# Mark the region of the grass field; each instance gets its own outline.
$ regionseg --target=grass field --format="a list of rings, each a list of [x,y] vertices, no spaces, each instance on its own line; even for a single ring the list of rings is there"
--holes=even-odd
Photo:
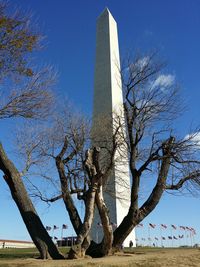
[[[39,257],[39,253],[38,253],[37,249],[33,248],[17,249],[11,248],[12,249],[5,248],[7,249],[0,249],[0,261],[4,259],[31,259],[29,258],[37,259]],[[59,249],[63,254],[66,254],[69,250],[69,248],[63,248]]]
[[[0,267],[10,267],[8,266],[17,267],[71,267],[69,266],[78,267],[82,267],[86,266],[91,267],[112,267],[120,266],[137,267],[176,267],[193,267],[200,266],[200,249],[180,248],[136,248],[125,250],[125,253],[118,253],[117,255],[111,256],[105,258],[97,259],[87,259],[89,258],[78,260],[41,260],[37,259],[39,255],[36,249],[30,248],[32,249],[0,249]],[[67,248],[62,248],[61,250],[63,254],[66,254],[68,250]]]

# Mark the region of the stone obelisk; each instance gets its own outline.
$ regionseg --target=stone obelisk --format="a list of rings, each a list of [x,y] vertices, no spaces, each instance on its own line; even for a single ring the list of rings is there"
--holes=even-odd
[[[117,26],[116,22],[107,8],[106,8],[97,20],[96,47],[95,79],[94,84],[93,122],[93,129],[96,129],[102,139],[112,137],[114,130],[114,115],[120,115],[122,121],[124,121],[123,104],[122,83],[120,73],[120,64],[118,40]],[[130,180],[128,160],[128,154],[126,150],[123,154],[123,158],[122,159],[118,150],[115,155],[115,160],[114,167],[110,176],[108,182],[104,191],[105,201],[109,210],[110,219],[113,226],[113,229],[120,224],[126,214],[127,214],[130,203]],[[97,242],[100,242],[103,236],[98,213],[96,211],[91,233],[92,239]],[[128,246],[131,239],[135,247],[135,230],[128,236],[123,245]],[[102,118],[110,118],[110,125],[102,131],[101,122]],[[125,129],[122,130],[125,135]]]

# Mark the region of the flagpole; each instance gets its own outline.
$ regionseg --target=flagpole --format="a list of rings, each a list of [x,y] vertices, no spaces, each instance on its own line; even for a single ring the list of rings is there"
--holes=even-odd
[[[195,245],[195,233],[193,231],[193,245]]]
[[[148,226],[148,244],[150,247],[150,226]]]
[[[171,239],[172,241],[171,244],[173,248],[173,234],[172,225],[171,227],[171,235],[172,239]]]
[[[146,243],[142,241],[145,241],[143,240],[144,236],[143,232],[145,231],[142,231],[144,230],[140,231],[141,235],[141,245],[144,246],[145,244]],[[144,225],[140,226],[143,227],[143,226]]]
[[[186,229],[185,228],[184,233],[185,237],[184,235],[185,245],[187,245],[187,240]]]
[[[195,232],[193,235],[193,241],[194,243],[192,244],[195,244]]]
[[[182,237],[180,227],[179,225],[179,236],[180,234],[179,241],[179,246],[183,245],[182,244],[182,239],[181,235]]]
[[[162,232],[162,226],[160,224],[160,233],[161,243],[161,247],[163,247]]]
[[[191,229],[190,231],[190,238],[191,248],[192,246],[192,240]]]

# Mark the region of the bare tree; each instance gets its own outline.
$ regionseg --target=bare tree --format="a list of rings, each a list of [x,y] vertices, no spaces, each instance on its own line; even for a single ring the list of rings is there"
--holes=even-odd
[[[129,156],[129,164],[131,176],[131,185],[130,206],[127,214],[114,233],[113,247],[119,247],[134,227],[144,219],[150,212],[154,210],[161,199],[165,190],[178,190],[182,188],[189,188],[188,184],[199,188],[200,174],[200,164],[197,151],[198,147],[198,143],[195,138],[196,133],[189,135],[186,137],[178,138],[173,129],[173,121],[181,111],[179,89],[174,80],[174,75],[164,74],[164,64],[157,63],[155,53],[144,57],[138,57],[133,61],[128,60],[128,64],[122,73],[123,86],[124,94],[125,126],[127,130],[127,137],[125,141],[127,143]],[[139,206],[139,198],[141,194],[141,181],[148,176],[155,181],[155,185],[144,203]]]
[[[30,119],[31,118],[40,119],[44,118],[48,116],[52,110],[53,104],[54,99],[53,94],[50,90],[55,81],[55,72],[49,67],[47,67],[33,74],[29,79],[25,81],[20,83],[20,86],[16,84],[14,89],[11,89],[9,94],[1,92],[0,113],[0,119],[6,119],[16,117],[21,117]],[[1,88],[3,89],[3,85]]]
[[[40,47],[41,39],[43,38],[41,34],[32,27],[32,24],[30,24],[30,16],[23,14],[22,11],[17,11],[13,14],[8,13],[9,4],[5,1],[1,1],[0,4],[0,71],[0,81],[5,80],[7,76],[14,78],[19,75],[24,75],[29,77],[33,75],[33,69],[28,65],[30,65],[28,56],[34,51]]]
[[[180,138],[175,135],[172,121],[181,113],[181,105],[179,105],[179,89],[174,82],[174,77],[163,73],[163,65],[155,61],[155,54],[141,58],[137,58],[126,67],[123,74],[125,122],[120,117],[116,115],[114,126],[113,136],[107,136],[105,121],[100,121],[101,125],[92,137],[95,146],[89,149],[91,145],[89,135],[87,131],[90,127],[80,118],[69,112],[70,108],[66,112],[62,112],[63,116],[55,119],[53,126],[44,131],[42,139],[37,137],[26,152],[28,156],[36,149],[36,158],[48,157],[55,161],[59,176],[60,184],[60,191],[57,196],[45,197],[38,191],[38,195],[43,201],[54,202],[62,197],[74,228],[77,234],[77,244],[70,252],[70,258],[83,256],[87,250],[88,254],[96,257],[108,255],[112,248],[119,248],[132,229],[144,219],[156,207],[166,190],[179,190],[183,188],[190,190],[199,190],[199,175],[198,142],[197,138],[198,130],[193,134]],[[104,198],[105,185],[109,178],[113,167],[121,163],[114,161],[115,150],[120,150],[118,161],[123,161],[123,153],[125,153],[128,146],[130,172],[131,176],[130,204],[128,213],[113,234],[109,214]],[[91,243],[88,235],[93,220],[95,205],[99,212],[104,232],[104,238],[100,244]],[[141,181],[148,176],[152,177],[155,184],[146,200],[139,206],[139,199],[141,192]],[[85,215],[82,219],[72,197],[74,193],[79,200],[85,201]],[[127,135],[120,130],[123,126],[127,129]],[[94,141],[95,135],[98,139]]]
[[[0,76],[1,87],[0,92],[1,97],[0,104],[0,119],[21,117],[28,118],[39,118],[47,116],[51,108],[52,98],[52,93],[48,90],[54,78],[53,72],[48,68],[38,71],[30,67],[30,53],[39,47],[41,36],[39,33],[32,30],[29,19],[21,13],[17,12],[12,16],[7,10],[7,6],[2,0],[0,3]],[[18,208],[29,233],[40,253],[41,258],[45,259],[50,256],[56,259],[63,258],[44,227],[32,203],[23,183],[21,175],[17,169],[7,156],[0,142],[0,170],[4,173],[3,177],[8,185],[12,196]]]
[[[55,116],[51,126],[48,124],[47,128],[40,129],[38,134],[33,135],[31,130],[29,135],[27,130],[22,132],[23,138],[18,137],[22,154],[27,159],[23,162],[26,162],[23,173],[25,175],[30,175],[32,166],[38,165],[42,167],[44,161],[46,165],[48,160],[55,164],[58,172],[60,187],[56,195],[50,196],[49,193],[46,197],[41,189],[34,185],[34,191],[33,195],[46,202],[51,203],[59,199],[63,200],[72,224],[77,235],[76,245],[72,248],[69,254],[69,258],[83,257],[86,253],[96,257],[108,255],[111,251],[112,247],[113,234],[108,212],[103,194],[103,187],[107,180],[112,169],[114,161],[113,160],[118,143],[116,137],[121,126],[116,128],[109,145],[108,140],[101,141],[101,147],[96,146],[91,148],[90,137],[90,125],[82,116],[76,115],[72,108],[68,106],[66,109],[61,111],[60,115]],[[90,245],[90,241],[89,234],[93,220],[94,215],[95,203],[103,223],[103,228],[105,235],[101,243],[97,246]],[[83,218],[80,217],[79,211],[74,201],[73,194],[78,200],[83,201],[85,208],[85,213]],[[56,184],[55,177],[50,175],[50,181],[55,180],[54,184]],[[40,174],[41,178],[44,175]]]
[[[60,195],[51,199],[52,202],[62,197],[71,220],[78,237],[76,244],[80,246],[81,254],[83,256],[90,243],[88,235],[93,221],[95,198],[101,216],[104,221],[104,229],[107,234],[102,243],[101,255],[105,255],[110,250],[112,242],[112,234],[108,216],[106,206],[103,200],[103,194],[99,193],[102,186],[102,182],[107,175],[113,163],[111,159],[106,170],[101,170],[98,158],[98,149],[94,148],[88,152],[85,159],[85,133],[84,124],[78,124],[78,129],[76,123],[69,119],[67,132],[62,130],[66,128],[57,120],[57,131],[54,127],[54,132],[47,141],[47,136],[42,136],[44,142],[28,143],[32,146],[25,147],[27,154],[27,159],[25,169],[20,173],[14,165],[8,158],[2,146],[0,152],[0,167],[4,174],[4,179],[7,183],[9,187],[14,200],[18,207],[28,230],[33,240],[40,252],[42,258],[46,258],[50,255],[53,258],[62,258],[42,224],[27,193],[21,178],[31,167],[36,164],[32,156],[36,149],[38,157],[50,157],[55,161],[59,176],[60,184]],[[1,74],[0,79],[2,85],[1,90],[0,119],[4,119],[20,117],[27,118],[36,118],[46,117],[51,109],[52,95],[49,89],[53,82],[55,77],[49,67],[39,71],[30,66],[29,57],[30,52],[39,47],[41,36],[36,32],[31,29],[28,18],[24,16],[19,12],[13,15],[7,15],[6,10],[6,6],[1,1],[0,10],[1,16],[0,20],[1,34],[0,58],[1,62],[0,67]],[[72,194],[76,194],[79,199],[84,201],[85,205],[85,216],[82,223],[80,216],[72,198]],[[80,251],[77,253],[72,252],[72,257],[75,257]],[[90,155],[96,155],[96,160]],[[96,168],[95,173],[90,170]],[[44,200],[43,196],[40,194],[41,198]]]
[[[0,170],[2,170],[4,174],[4,179],[9,187],[12,196],[19,210],[23,220],[32,239],[39,251],[42,259],[46,259],[49,258],[49,254],[53,259],[60,259],[64,257],[58,252],[57,248],[48,234],[41,221],[28,195],[25,187],[22,181],[20,174],[12,162],[8,158],[0,143]]]
[[[33,118],[44,117],[49,113],[53,99],[51,91],[49,90],[55,81],[55,71],[49,66],[40,69],[34,66],[31,56],[31,53],[41,48],[43,38],[40,32],[32,28],[33,22],[31,24],[29,16],[22,13],[22,11],[16,11],[13,15],[7,12],[8,8],[6,2],[2,1],[0,3],[0,84],[1,82],[0,95],[1,99],[0,104],[0,119],[15,117]]]
[[[57,188],[53,188],[57,195],[51,195],[51,190],[45,197],[45,193],[32,182],[31,183],[35,190],[30,193],[34,196],[38,197],[43,201],[51,203],[57,200],[62,199],[66,208],[75,231],[81,240],[78,243],[82,245],[81,251],[79,251],[80,254],[84,254],[84,246],[85,250],[89,245],[90,241],[87,234],[81,233],[84,224],[74,201],[74,195],[84,202],[83,197],[84,192],[88,191],[88,183],[87,178],[83,169],[84,151],[86,149],[88,136],[88,126],[84,118],[72,112],[72,107],[68,106],[68,108],[64,109],[58,115],[54,114],[52,124],[49,122],[47,127],[38,127],[38,132],[35,131],[36,128],[34,124],[34,131],[31,130],[30,125],[28,131],[20,131],[18,144],[21,154],[24,158],[25,165],[22,171],[23,175],[27,177],[27,175],[35,176],[35,175],[46,178],[49,174],[48,182],[52,183]],[[58,174],[58,179],[50,173],[48,174],[44,168],[43,161],[46,166],[48,161],[55,166]],[[38,169],[35,173],[35,165]],[[22,134],[24,142],[21,142],[22,138]],[[39,172],[41,168],[43,172]]]

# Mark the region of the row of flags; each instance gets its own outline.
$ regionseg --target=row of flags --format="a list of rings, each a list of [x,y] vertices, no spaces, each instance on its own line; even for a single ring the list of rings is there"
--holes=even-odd
[[[174,229],[175,230],[179,229],[177,228],[184,230],[188,230],[194,232],[196,235],[196,231],[193,227],[183,226],[176,226],[173,224],[172,224],[169,226],[168,226],[165,224],[160,224],[160,226],[161,228],[166,229],[170,227]],[[59,227],[55,225],[52,226],[54,227],[46,226],[46,230],[48,231],[55,230],[59,229]],[[157,227],[159,227],[159,225],[154,224],[150,223],[149,222],[149,226],[154,229]],[[62,229],[66,229],[69,227],[65,224],[63,224],[61,228]],[[118,224],[110,222],[113,227],[117,227],[117,225]],[[142,227],[145,226],[141,223],[136,226],[137,227]],[[97,223],[98,228],[99,227],[102,227],[102,224],[101,223]]]
[[[148,226],[153,229],[160,227],[160,229],[168,229],[170,228],[174,230],[184,230],[186,234],[189,230],[190,235],[196,235],[196,231],[193,227],[183,226],[177,226],[173,224],[169,225],[163,224],[158,224],[158,225],[151,223],[149,223]],[[162,236],[160,236],[160,240],[168,240],[166,239],[172,240],[176,240],[184,238],[184,235],[182,234],[177,236],[173,235],[170,235],[166,237]],[[59,229],[60,227],[53,225],[52,227],[50,226],[46,226],[46,230],[49,231],[53,230],[52,231],[52,237],[54,232],[54,231]],[[149,236],[149,237],[145,239],[144,237],[140,239],[143,241],[148,240],[148,241],[157,240],[158,242],[159,238],[157,237],[155,237],[153,238]],[[61,237],[62,239],[63,231],[64,230],[68,229],[68,228],[67,224],[62,224],[61,228],[62,232]],[[145,226],[141,223],[136,226],[138,228],[144,227]],[[110,222],[113,227],[117,227],[117,225],[118,224]],[[101,223],[97,223],[97,227],[102,227],[102,225]],[[59,239],[55,236],[53,238],[55,240]],[[185,233],[185,237],[189,237],[186,235]],[[138,241],[138,239],[135,240]]]
[[[55,225],[51,226],[47,226],[45,227],[48,232],[52,231],[51,232],[51,238],[56,242],[58,239],[58,237],[54,236],[54,231],[60,229],[60,227]],[[66,224],[62,224],[61,229],[61,241],[63,238],[63,230],[64,230],[68,229],[68,225]]]
[[[147,241],[145,240],[152,241],[154,240],[159,241],[160,239],[163,240],[168,240],[166,239],[172,240],[172,239],[176,240],[184,238],[184,235],[178,235],[177,237],[175,236],[170,236],[166,237],[162,236],[161,238],[156,237],[152,238],[152,237],[145,238],[141,238],[141,241]],[[136,237],[136,241],[139,241],[138,237],[137,239]]]
[[[59,229],[59,227],[55,225],[54,224],[52,228],[51,226],[46,226],[46,230],[48,231],[55,230]],[[65,224],[63,224],[61,228],[62,229],[66,229],[69,227]]]
[[[148,230],[147,236],[140,236],[145,234],[145,229],[143,230],[144,225],[141,223],[136,226],[136,228],[141,229],[140,233],[138,232],[140,239],[136,238],[137,243],[138,242],[142,244],[140,245],[152,245],[153,242],[153,246],[160,244],[161,247],[165,246],[169,246],[186,245],[192,246],[195,244],[195,240],[196,230],[192,227],[182,225],[168,224],[169,225],[163,224],[157,224],[149,223],[146,225]]]
[[[160,226],[160,228],[166,229],[171,227],[172,229],[176,230],[180,229],[186,231],[186,230],[189,231],[193,232],[193,234],[196,234],[196,230],[192,227],[184,226],[177,226],[173,224],[169,225],[163,224],[158,225],[150,223],[148,224],[151,228],[155,229],[155,228]],[[136,226],[137,227],[141,227],[145,226],[141,223]]]

